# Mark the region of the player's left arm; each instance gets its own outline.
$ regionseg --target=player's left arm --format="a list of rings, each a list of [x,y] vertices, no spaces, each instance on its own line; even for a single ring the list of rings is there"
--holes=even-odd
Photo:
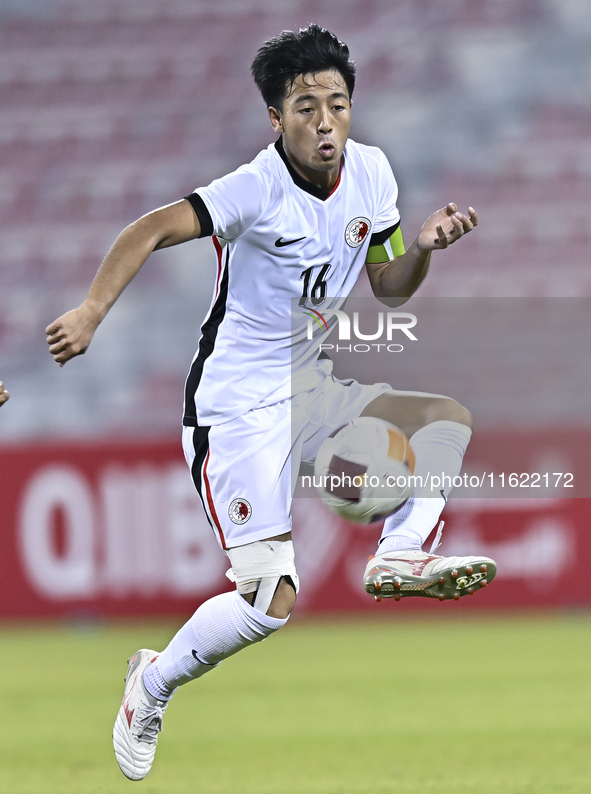
[[[415,293],[427,274],[432,251],[446,248],[473,229],[478,223],[478,217],[475,209],[469,206],[467,215],[457,211],[457,204],[451,203],[430,216],[423,225],[418,235],[406,250],[399,225],[389,239],[377,245],[370,245],[366,259],[366,266],[370,282],[374,295],[379,298],[400,298],[407,299]]]

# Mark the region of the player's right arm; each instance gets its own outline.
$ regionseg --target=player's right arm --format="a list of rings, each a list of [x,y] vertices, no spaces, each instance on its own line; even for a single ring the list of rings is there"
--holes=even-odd
[[[4,385],[1,381],[0,384],[0,406],[6,402],[9,399],[10,395],[5,389]]]
[[[197,238],[202,234],[199,220],[189,201],[183,199],[149,213],[128,226],[121,232],[105,257],[92,283],[86,300],[77,308],[64,314],[46,328],[48,346],[55,361],[62,366],[70,359],[85,352],[89,345],[97,328],[124,289],[138,272],[151,253],[156,250],[176,245]]]

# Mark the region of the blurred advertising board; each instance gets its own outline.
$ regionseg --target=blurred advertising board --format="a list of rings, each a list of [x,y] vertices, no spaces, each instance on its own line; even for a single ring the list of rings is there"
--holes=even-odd
[[[0,586],[0,618],[152,616],[188,614],[210,596],[233,587],[224,575],[229,565],[207,521],[178,443],[177,442],[5,446],[0,453],[0,508],[2,543]],[[302,584],[298,612],[363,612],[375,614],[394,608],[397,612],[536,607],[591,607],[591,582],[584,572],[591,561],[590,502],[587,498],[564,498],[565,488],[533,491],[531,474],[571,473],[576,480],[579,461],[591,438],[589,430],[562,433],[530,432],[521,438],[510,432],[476,432],[465,462],[465,472],[492,472],[496,487],[495,497],[453,497],[443,515],[446,522],[440,554],[484,553],[497,559],[500,571],[494,585],[474,598],[464,598],[457,604],[418,599],[375,603],[362,589],[361,578],[367,557],[374,551],[381,526],[357,526],[340,521],[316,498],[295,498],[293,516],[297,561]],[[501,461],[509,459],[518,464],[516,471],[502,471]],[[519,449],[527,449],[535,458],[520,459]],[[507,478],[504,492],[497,481],[503,472]],[[529,474],[530,486],[522,486],[524,472]],[[560,457],[555,452],[560,441]]]

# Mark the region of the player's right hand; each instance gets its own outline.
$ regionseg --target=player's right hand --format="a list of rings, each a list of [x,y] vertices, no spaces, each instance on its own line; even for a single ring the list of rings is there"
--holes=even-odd
[[[9,398],[10,396],[9,392],[5,390],[4,385],[1,381],[0,384],[0,406],[6,402]]]
[[[78,308],[68,312],[57,319],[46,328],[47,340],[50,352],[56,362],[62,366],[70,359],[85,353],[102,318],[99,313],[85,302]]]

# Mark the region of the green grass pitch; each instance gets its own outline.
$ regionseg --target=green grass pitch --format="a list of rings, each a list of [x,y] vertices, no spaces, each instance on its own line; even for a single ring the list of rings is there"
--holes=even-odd
[[[127,657],[139,647],[162,648],[175,628],[172,624],[128,624],[93,628],[0,628],[1,666],[0,791],[6,794],[89,794],[139,791],[145,794],[407,794],[440,794],[474,792],[481,794],[587,794],[591,789],[591,688],[589,672],[591,653],[591,617],[572,616],[502,618],[486,617],[333,622],[295,622],[270,639],[229,660],[200,681],[180,689],[169,708],[153,770],[143,783],[127,782],[116,765],[109,737],[121,697]]]

